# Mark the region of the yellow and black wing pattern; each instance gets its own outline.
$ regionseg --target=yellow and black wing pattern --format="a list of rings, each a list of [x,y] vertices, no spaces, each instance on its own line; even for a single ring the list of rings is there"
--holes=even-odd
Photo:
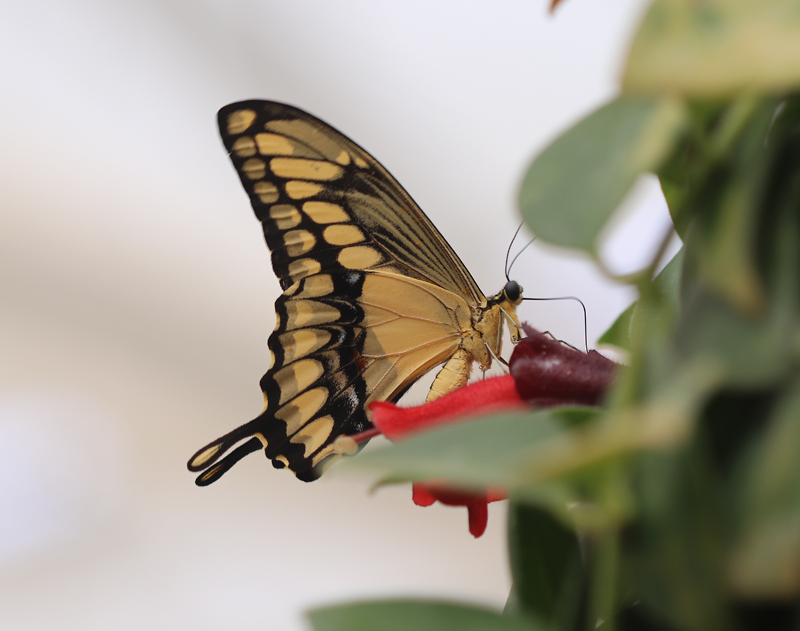
[[[289,467],[302,481],[317,479],[326,463],[342,453],[335,443],[338,437],[357,434],[371,427],[366,406],[373,400],[395,400],[421,375],[450,358],[459,348],[472,306],[485,305],[487,301],[463,264],[423,212],[384,167],[360,147],[333,128],[300,109],[274,102],[255,100],[230,104],[218,112],[220,133],[262,228],[283,293],[276,302],[276,328],[267,341],[273,363],[260,382],[266,404],[260,416],[200,449],[189,462],[190,470],[201,471],[196,483],[204,486],[216,480],[244,455],[263,448],[277,468]],[[237,442],[242,444],[222,458]]]

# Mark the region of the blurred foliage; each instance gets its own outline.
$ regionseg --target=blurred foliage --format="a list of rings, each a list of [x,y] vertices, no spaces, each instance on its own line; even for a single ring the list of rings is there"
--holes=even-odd
[[[478,420],[434,431],[363,457],[363,466],[378,466],[392,480],[442,478],[469,489],[501,485],[510,491],[509,549],[514,588],[503,616],[458,605],[399,602],[352,605],[313,612],[315,629],[513,629],[658,631],[785,630],[800,629],[800,95],[800,3],[796,0],[654,0],[633,40],[619,97],[585,118],[546,148],[528,169],[519,197],[526,224],[544,241],[585,251],[605,270],[597,250],[598,239],[617,207],[643,172],[658,174],[683,249],[658,275],[669,234],[643,269],[618,279],[637,288],[640,297],[601,339],[627,352],[628,362],[602,409],[553,409]]]
[[[504,617],[500,613],[485,608],[419,600],[397,600],[372,601],[322,608],[309,612],[309,617],[315,631],[483,631],[489,629],[496,631],[545,631],[545,627],[535,621],[519,617]]]

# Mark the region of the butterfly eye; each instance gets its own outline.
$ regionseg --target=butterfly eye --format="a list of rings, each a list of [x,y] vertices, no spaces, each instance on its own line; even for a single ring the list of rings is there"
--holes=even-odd
[[[508,281],[503,290],[505,295],[509,301],[514,302],[518,301],[521,296],[523,290],[521,286],[515,281]]]

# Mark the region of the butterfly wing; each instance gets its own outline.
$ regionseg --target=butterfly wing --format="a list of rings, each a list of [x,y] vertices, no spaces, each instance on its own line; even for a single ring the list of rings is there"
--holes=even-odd
[[[289,467],[304,481],[318,477],[323,462],[339,454],[334,442],[338,436],[356,434],[371,427],[365,406],[373,400],[395,400],[420,376],[456,352],[463,330],[470,325],[471,307],[486,304],[486,299],[459,258],[413,200],[380,163],[348,138],[308,113],[287,105],[266,101],[247,101],[228,105],[219,112],[220,134],[264,231],[275,272],[284,291],[276,303],[276,329],[268,341],[273,363],[261,381],[266,406],[260,416],[200,450],[189,462],[190,470],[205,470],[197,479],[203,485],[214,481],[242,456],[263,447],[276,467]],[[237,442],[251,438],[221,461],[219,457]]]

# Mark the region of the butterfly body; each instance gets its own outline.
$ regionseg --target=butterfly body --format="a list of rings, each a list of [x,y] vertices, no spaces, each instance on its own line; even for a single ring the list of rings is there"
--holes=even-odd
[[[430,401],[466,383],[474,361],[486,370],[501,352],[503,322],[508,322],[515,341],[520,335],[515,309],[521,300],[521,288],[511,280],[497,296],[486,298],[452,249],[408,194],[376,160],[348,138],[302,110],[270,101],[248,101],[227,106],[219,112],[220,133],[262,227],[283,292],[276,303],[276,327],[268,342],[272,364],[260,382],[265,402],[262,415],[202,448],[189,462],[190,471],[203,471],[196,482],[202,486],[217,479],[245,454],[263,448],[276,467],[289,467],[304,481],[318,478],[323,465],[352,449],[352,441],[336,440],[369,429],[368,405],[373,401],[395,401],[421,376],[443,363],[427,397]],[[243,439],[247,441],[221,460],[221,455]]]

